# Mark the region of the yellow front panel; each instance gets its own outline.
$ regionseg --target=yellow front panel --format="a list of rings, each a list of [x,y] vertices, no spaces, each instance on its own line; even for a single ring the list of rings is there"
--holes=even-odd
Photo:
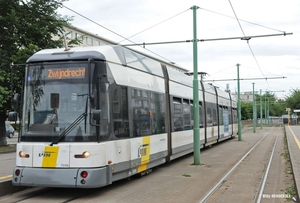
[[[57,146],[45,146],[44,153],[43,151],[43,156],[42,167],[56,167],[57,160],[58,156],[59,147]]]

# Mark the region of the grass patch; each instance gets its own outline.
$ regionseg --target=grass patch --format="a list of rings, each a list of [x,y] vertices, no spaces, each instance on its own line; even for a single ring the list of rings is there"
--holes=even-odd
[[[287,186],[284,191],[285,193],[286,194],[292,196],[290,197],[296,196],[297,193],[296,188],[294,181],[293,170],[292,171],[291,161],[288,149],[286,133],[284,131],[283,144],[284,146],[283,151],[280,155],[284,158],[285,162],[285,168],[286,178],[290,178],[290,181],[287,182],[290,182],[286,184]]]
[[[293,196],[297,195],[296,194],[296,189],[295,185],[293,185],[289,186],[287,189],[286,187],[285,194]]]
[[[16,150],[16,145],[9,145],[5,146],[0,146],[0,153],[15,152]]]
[[[184,174],[182,176],[186,177],[190,177],[192,176],[188,174]]]

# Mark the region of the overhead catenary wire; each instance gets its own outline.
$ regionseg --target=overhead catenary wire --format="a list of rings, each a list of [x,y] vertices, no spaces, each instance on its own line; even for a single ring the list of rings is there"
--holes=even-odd
[[[238,19],[234,9],[230,1],[231,0],[228,0],[230,5],[232,9],[236,19],[242,32],[244,36],[246,36],[242,27],[239,21],[239,19]]]
[[[122,38],[126,39],[125,37],[111,30],[100,24],[85,16],[79,13],[68,7],[64,5],[62,5],[63,7],[71,11],[72,12],[73,12],[89,21],[97,25],[110,32]],[[134,42],[131,41],[133,44]],[[127,39],[129,41],[131,40]]]
[[[130,36],[123,40],[117,43],[120,43],[126,40],[127,39],[129,39],[144,32],[153,28],[165,22],[178,16],[184,13],[185,12],[189,11],[191,9],[187,9],[171,17],[166,19],[167,20],[164,20],[154,25],[149,27],[149,28],[143,30],[135,34]]]
[[[173,63],[173,61],[166,58],[146,48],[145,49],[145,45],[164,44],[185,43],[189,42],[193,42],[193,40],[175,41],[169,42],[143,43],[138,44],[130,40],[130,38],[149,30],[152,28],[178,16],[184,13],[189,10],[190,10],[190,8],[183,11],[173,16],[154,25],[135,34],[130,36],[131,37],[125,37],[111,30],[100,24],[81,14],[63,5],[63,7],[90,21],[95,24],[107,30],[124,39],[123,41],[128,40],[128,41],[134,43],[130,45],[126,45],[120,44],[123,46],[137,46],[137,45],[144,49],[161,58],[169,62]],[[248,36],[240,37],[227,38],[209,39],[198,39],[198,42],[212,41],[223,40],[239,39],[243,40],[247,40],[247,43],[250,39],[258,37],[266,37],[284,35],[289,35],[294,33],[287,33],[284,31],[279,30],[264,26],[237,18],[237,16],[236,15],[235,19],[248,23],[259,26],[280,32],[282,32],[279,34],[262,35],[256,36]],[[230,16],[229,16],[212,11],[209,10],[204,8],[200,8],[200,9],[220,15],[222,15],[231,18],[235,18]],[[260,67],[256,58],[249,44],[249,42],[248,45],[253,56],[260,69]],[[122,42],[121,40],[118,44]]]
[[[249,43],[249,39],[245,39],[247,40],[247,44],[254,59],[260,71],[264,77],[265,77],[265,76],[261,68],[255,55],[254,54],[254,53]],[[246,37],[245,33],[241,25],[234,9],[232,5],[230,0],[228,0],[231,7],[238,23],[241,30],[244,36],[245,37]],[[269,87],[269,84],[267,80],[266,81]]]
[[[283,75],[271,72],[264,72],[267,73],[278,76],[282,76]],[[248,68],[254,70],[255,70],[257,69],[249,66],[242,65],[244,66],[242,67]]]
[[[281,32],[284,33],[285,31],[280,30],[266,26],[256,23],[245,20],[239,18],[238,20],[244,22],[254,25],[268,29],[275,31]],[[217,12],[203,8],[200,7],[200,9],[204,10],[205,11],[213,13],[219,15],[230,18],[235,19],[237,18],[235,17],[234,17],[227,15]]]
[[[133,35],[129,37],[125,37],[100,24],[85,16],[64,5],[61,5],[65,8],[88,20],[103,28],[124,39],[123,41],[126,40],[130,41],[130,40],[129,39],[148,30],[169,20],[190,10],[190,8],[183,11],[156,24]],[[234,17],[223,14],[213,11],[204,8],[198,7],[201,9],[210,12],[227,17],[236,19],[240,21],[246,22],[251,24],[263,27],[269,29],[285,33],[285,31],[283,31],[265,26],[245,20],[239,19],[236,17]],[[226,39],[224,38],[220,38],[221,40]],[[119,43],[122,42],[121,40]],[[131,41],[132,43],[135,43],[133,42]],[[263,35],[266,36],[268,35]],[[231,38],[226,38],[229,39]],[[273,36],[272,34],[271,36]],[[200,41],[202,41],[201,39]],[[206,41],[208,41],[207,39]]]
[[[282,79],[287,78],[283,76],[281,77],[271,77],[255,78],[241,78],[238,80],[257,80],[264,79],[262,80],[275,79]],[[235,81],[239,79],[220,79],[218,80],[205,80],[205,82],[209,82],[220,81]]]
[[[280,32],[284,34],[285,34],[285,31],[277,30],[279,29],[272,28],[255,23],[248,21],[240,19],[239,19],[236,17],[234,17],[223,14],[216,12],[203,8],[199,7],[201,9],[210,12],[227,17],[234,19],[237,19],[238,21],[242,21],[247,23],[262,27],[276,31]],[[126,40],[127,39],[129,39],[148,30],[169,20],[185,12],[190,10],[190,8],[186,10],[169,18],[165,20],[161,21],[161,22],[149,27],[150,28],[144,29],[144,30],[137,33],[129,37],[128,37],[121,41],[119,43]],[[224,38],[220,38],[221,40],[226,39]],[[248,39],[247,38],[246,36],[244,40]],[[171,43],[173,42],[168,42]],[[177,43],[179,42],[174,42]],[[266,34],[265,36],[267,36]],[[229,37],[228,39],[230,39]],[[206,41],[208,41],[207,39]],[[156,44],[158,44],[157,42]]]
[[[203,39],[198,39],[197,42],[215,41],[226,40],[240,39],[241,40],[248,40],[254,38],[266,37],[279,36],[284,36],[294,34],[292,33],[285,33],[281,34],[275,34],[261,35],[249,36],[237,37],[221,38]],[[148,43],[144,42],[142,43],[126,44],[121,45],[123,46],[134,46],[151,45],[165,44],[182,43],[189,43],[194,41],[192,40],[182,40],[180,41],[175,41],[157,42],[152,42]]]
[[[132,38],[132,37],[137,35],[156,26],[173,18],[191,9],[188,9],[165,20],[161,22],[156,24],[156,25],[149,27],[149,28],[142,31],[127,38],[119,34],[118,33],[111,30],[100,24],[85,16],[64,5],[61,5],[65,8],[71,11],[91,22],[114,34],[124,39],[124,40],[122,41],[127,40],[134,44],[136,43],[132,41],[128,38]],[[172,61],[150,50],[143,47],[144,48],[148,51],[157,56],[169,62],[173,62]],[[117,43],[118,44],[121,42]],[[137,45],[140,46],[142,45]]]

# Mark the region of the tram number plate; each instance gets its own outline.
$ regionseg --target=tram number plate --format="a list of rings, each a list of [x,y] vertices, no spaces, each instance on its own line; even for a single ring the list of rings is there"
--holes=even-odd
[[[61,167],[69,167],[69,164],[61,164]]]

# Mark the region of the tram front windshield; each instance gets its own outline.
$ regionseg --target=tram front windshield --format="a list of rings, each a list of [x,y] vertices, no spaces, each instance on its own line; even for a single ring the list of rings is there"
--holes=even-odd
[[[23,119],[22,132],[21,141],[35,141],[52,142],[63,133],[66,134],[59,142],[77,141],[81,142],[86,141],[95,141],[96,137],[93,128],[89,124],[88,119],[84,116],[89,110],[88,108],[89,104],[88,97],[89,91],[88,76],[89,74],[88,63],[62,63],[54,65],[50,64],[29,65],[27,68],[24,94]],[[71,125],[75,127],[70,128]]]

